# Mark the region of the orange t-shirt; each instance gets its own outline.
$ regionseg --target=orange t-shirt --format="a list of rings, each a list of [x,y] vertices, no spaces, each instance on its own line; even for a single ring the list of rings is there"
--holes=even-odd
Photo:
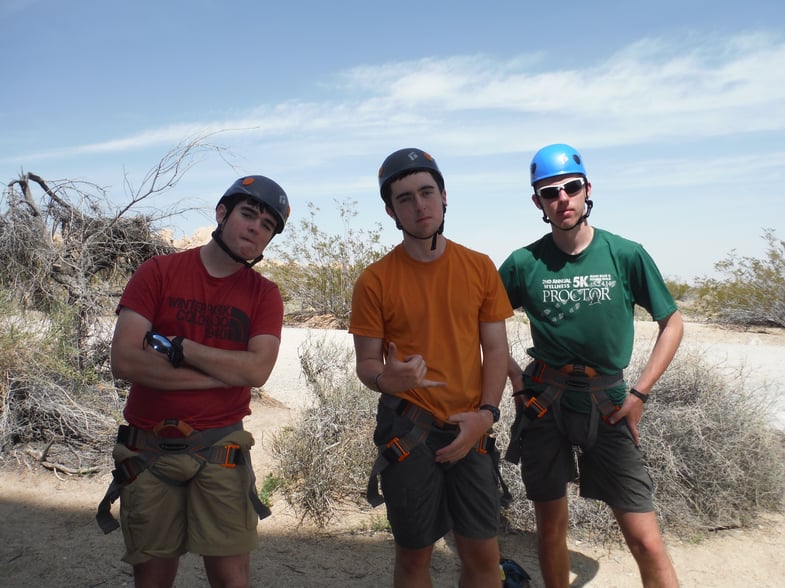
[[[396,344],[400,359],[413,354],[421,354],[428,366],[427,379],[446,382],[446,387],[414,388],[399,395],[445,420],[451,415],[478,409],[482,392],[482,362],[480,340],[480,322],[500,322],[511,316],[513,312],[497,270],[488,256],[448,240],[444,253],[435,261],[423,262],[412,259],[400,245],[363,271],[354,287],[349,332],[355,335],[383,339],[385,348],[390,341]]]

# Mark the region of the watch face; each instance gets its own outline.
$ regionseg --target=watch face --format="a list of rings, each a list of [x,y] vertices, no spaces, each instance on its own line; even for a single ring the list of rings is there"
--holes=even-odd
[[[171,341],[162,335],[158,334],[159,333],[148,332],[145,339],[148,344],[155,350],[162,353],[167,353],[172,347]]]

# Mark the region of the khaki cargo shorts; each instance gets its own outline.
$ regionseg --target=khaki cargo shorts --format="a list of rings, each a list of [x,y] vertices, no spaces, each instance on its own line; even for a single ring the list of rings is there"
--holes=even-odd
[[[185,454],[164,455],[120,491],[120,520],[126,546],[123,561],[135,565],[153,558],[173,558],[189,552],[205,556],[228,556],[248,553],[256,547],[258,517],[249,498],[251,481],[249,467],[243,463],[232,469]],[[254,443],[252,434],[239,429],[222,438],[215,445],[237,444],[246,453]],[[139,454],[122,444],[117,444],[112,454],[117,463]]]

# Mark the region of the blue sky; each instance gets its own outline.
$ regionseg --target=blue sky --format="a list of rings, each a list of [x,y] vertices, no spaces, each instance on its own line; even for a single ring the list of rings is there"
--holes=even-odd
[[[528,165],[535,150],[551,142],[569,142],[582,152],[593,187],[592,223],[644,244],[666,276],[687,281],[714,273],[713,265],[733,250],[741,256],[763,256],[765,227],[785,239],[785,4],[780,0],[750,0],[744,3],[695,0],[555,2],[437,0],[421,3],[360,1],[104,0],[0,0],[0,58],[4,83],[0,98],[0,178],[6,184],[25,171],[50,179],[84,180],[107,188],[117,203],[127,200],[124,182],[136,185],[168,151],[184,140],[217,131],[209,140],[225,149],[224,156],[205,155],[173,190],[153,201],[161,209],[185,202],[202,210],[172,219],[178,235],[212,223],[214,202],[238,175],[265,174],[279,182],[291,197],[293,221],[306,216],[309,202],[321,208],[319,221],[327,232],[341,231],[335,201],[357,200],[357,229],[383,223],[384,243],[395,244],[401,236],[383,212],[375,172],[387,153],[412,145],[432,152],[445,175],[449,198],[445,235],[490,255],[498,266],[512,250],[531,242],[548,230],[529,198]]]

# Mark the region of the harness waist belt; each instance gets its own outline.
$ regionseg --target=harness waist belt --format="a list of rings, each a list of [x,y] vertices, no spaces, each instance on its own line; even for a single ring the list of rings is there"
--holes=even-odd
[[[366,494],[367,501],[374,507],[378,506],[383,503],[384,499],[379,490],[378,477],[381,472],[391,464],[404,461],[415,447],[426,442],[430,433],[449,431],[458,432],[458,426],[439,420],[430,412],[409,401],[387,394],[381,394],[380,404],[395,411],[398,415],[403,416],[412,421],[413,425],[409,432],[402,436],[396,436],[385,444],[378,447],[378,453],[370,474]],[[490,453],[496,462],[495,438],[489,432],[484,433],[473,449],[481,453]],[[504,486],[505,493],[510,494]]]
[[[188,454],[201,461],[199,472],[208,462],[232,469],[242,464],[249,469],[251,483],[249,497],[260,519],[265,518],[271,514],[270,509],[262,503],[256,492],[254,472],[251,463],[250,452],[233,443],[215,445],[219,440],[233,432],[242,429],[242,422],[223,427],[197,431],[185,422],[174,419],[165,419],[152,430],[140,429],[131,425],[120,425],[117,436],[117,442],[140,454],[116,464],[112,474],[113,479],[97,510],[96,521],[105,534],[118,528],[119,524],[111,514],[111,504],[119,498],[121,489],[132,481],[163,455],[172,454]],[[154,471],[154,475],[170,485],[185,486],[190,482],[174,480]],[[166,429],[176,430],[181,436],[163,437],[159,434]]]
[[[620,408],[609,400],[606,390],[623,383],[623,371],[608,375],[599,373],[593,367],[580,364],[569,364],[557,369],[540,360],[534,360],[527,365],[523,372],[524,376],[528,376],[535,382],[546,386],[543,392],[533,396],[523,389],[512,394],[516,405],[516,417],[511,429],[509,445],[505,454],[505,460],[517,464],[520,460],[520,448],[519,439],[524,430],[533,422],[543,417],[551,410],[558,411],[560,396],[566,390],[589,393],[592,403],[592,410],[587,445],[591,445],[596,438],[597,424],[598,417],[604,420]],[[561,426],[558,418],[557,425]]]

